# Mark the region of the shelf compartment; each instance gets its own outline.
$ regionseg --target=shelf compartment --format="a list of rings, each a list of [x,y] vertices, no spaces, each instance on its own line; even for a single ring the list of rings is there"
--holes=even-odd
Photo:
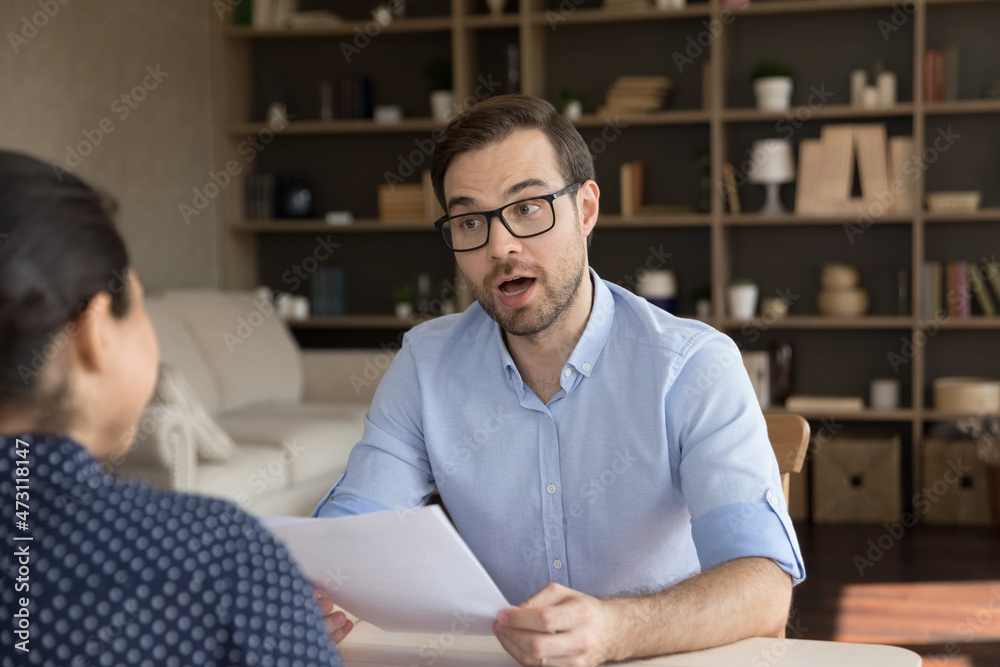
[[[245,26],[230,26],[225,29],[226,38],[244,40],[251,39],[291,39],[354,35],[356,28],[363,31],[372,20],[364,21],[343,21],[337,25],[328,27],[308,29],[291,29],[287,28],[261,29]],[[425,17],[397,19],[385,26],[381,26],[376,36],[381,34],[450,31],[454,25],[451,17],[443,17]]]

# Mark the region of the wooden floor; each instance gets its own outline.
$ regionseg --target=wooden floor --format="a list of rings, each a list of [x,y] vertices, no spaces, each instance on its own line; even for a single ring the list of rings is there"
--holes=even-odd
[[[901,645],[924,656],[924,665],[946,667],[1000,667],[1000,533],[993,529],[949,528],[918,526],[907,529],[899,527],[817,525],[804,523],[796,525],[807,571],[807,580],[795,589],[792,612],[787,633],[789,637]]]

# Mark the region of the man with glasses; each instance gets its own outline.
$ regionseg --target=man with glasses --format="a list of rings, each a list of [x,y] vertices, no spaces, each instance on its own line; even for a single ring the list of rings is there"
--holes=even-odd
[[[524,665],[594,665],[604,661],[706,648],[751,636],[778,634],[785,625],[793,582],[804,579],[804,569],[762,415],[734,342],[705,324],[675,317],[599,277],[588,265],[589,238],[598,218],[599,193],[591,155],[577,130],[547,102],[526,96],[501,96],[484,102],[452,120],[433,154],[431,170],[436,195],[448,213],[436,223],[478,301],[463,313],[430,321],[411,330],[377,390],[362,439],[352,451],[345,474],[317,509],[317,516],[335,516],[419,505],[437,488],[460,533],[513,606],[498,613],[493,630],[506,651]],[[350,627],[338,617],[341,635]]]

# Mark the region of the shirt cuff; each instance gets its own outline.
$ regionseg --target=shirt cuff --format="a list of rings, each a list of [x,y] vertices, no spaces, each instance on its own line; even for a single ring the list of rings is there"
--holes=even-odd
[[[724,562],[747,557],[768,557],[792,577],[794,586],[805,579],[805,570],[795,531],[784,505],[782,492],[770,490],[763,495],[762,502],[751,502],[737,503],[715,508],[692,522],[692,535],[703,571]]]

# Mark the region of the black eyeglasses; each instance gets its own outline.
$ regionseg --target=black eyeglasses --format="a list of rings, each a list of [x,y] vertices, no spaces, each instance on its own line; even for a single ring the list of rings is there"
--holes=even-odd
[[[543,234],[554,227],[555,221],[554,200],[561,196],[576,192],[582,184],[578,182],[572,184],[553,194],[537,196],[512,202],[492,211],[472,212],[442,217],[434,223],[436,228],[440,230],[448,247],[455,252],[467,252],[481,248],[488,243],[491,224],[494,217],[498,217],[510,234],[517,238],[529,238]]]

